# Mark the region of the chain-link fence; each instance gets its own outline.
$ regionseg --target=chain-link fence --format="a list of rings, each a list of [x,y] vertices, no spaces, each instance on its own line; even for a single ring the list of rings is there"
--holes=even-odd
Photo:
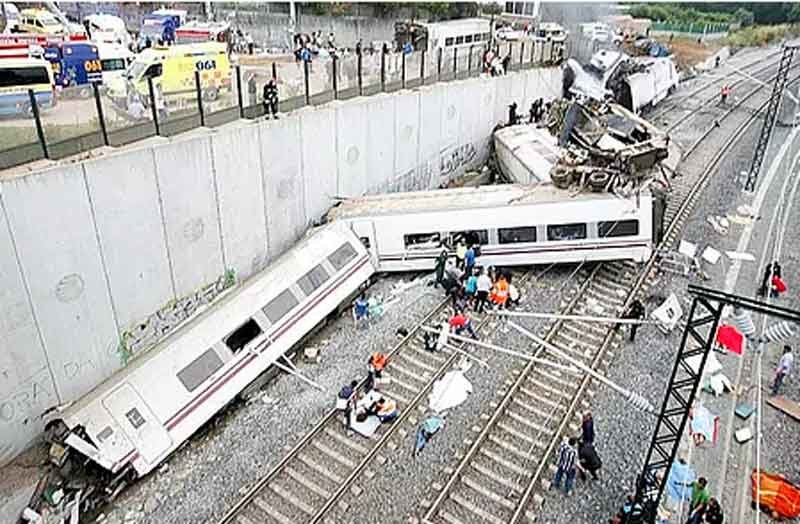
[[[266,114],[265,98],[272,80],[277,91],[277,112],[287,112],[305,106],[402,89],[489,73],[494,75],[527,68],[558,64],[567,55],[563,44],[531,40],[496,44],[492,49],[479,45],[406,53],[370,49],[360,53],[341,52],[336,56],[323,52],[304,60],[288,55],[261,57],[240,57],[239,63],[228,72],[198,71],[179,79],[158,76],[133,82],[122,76],[103,84],[85,84],[45,93],[20,90],[13,104],[3,103],[4,93],[0,95],[0,124],[0,170],[40,159],[60,159],[102,146],[120,146],[153,136],[171,136],[199,127],[214,127],[242,118],[259,118]]]

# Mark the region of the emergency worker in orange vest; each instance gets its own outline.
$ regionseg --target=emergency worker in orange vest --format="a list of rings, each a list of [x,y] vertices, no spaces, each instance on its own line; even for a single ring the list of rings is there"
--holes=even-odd
[[[501,273],[494,285],[492,293],[492,301],[501,309],[505,308],[509,294],[509,286],[505,276]]]
[[[388,356],[379,352],[375,352],[370,355],[368,362],[368,375],[367,382],[365,386],[366,391],[371,391],[374,387],[376,378],[380,379],[383,370],[388,362]]]

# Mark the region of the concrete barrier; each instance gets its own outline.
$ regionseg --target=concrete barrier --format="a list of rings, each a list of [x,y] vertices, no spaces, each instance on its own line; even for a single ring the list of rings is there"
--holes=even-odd
[[[282,117],[279,121],[240,121],[210,131],[201,129],[168,139],[151,140],[126,150],[105,152],[93,159],[66,162],[21,176],[0,179],[0,302],[4,314],[0,318],[0,465],[9,461],[41,432],[39,414],[55,404],[75,400],[158,341],[220,292],[231,269],[241,281],[264,268],[269,261],[290,247],[341,196],[434,188],[483,163],[489,154],[489,135],[496,124],[507,119],[507,105],[516,100],[521,115],[535,98],[551,99],[560,89],[560,70],[531,69],[495,78],[476,78],[307,108]]]

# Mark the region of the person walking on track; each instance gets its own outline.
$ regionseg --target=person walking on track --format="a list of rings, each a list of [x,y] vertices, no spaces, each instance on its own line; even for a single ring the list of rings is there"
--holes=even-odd
[[[571,436],[567,441],[563,441],[560,446],[556,473],[551,484],[550,489],[556,488],[560,490],[562,477],[564,480],[564,492],[568,496],[573,486],[576,473],[577,452],[576,447],[577,439]]]

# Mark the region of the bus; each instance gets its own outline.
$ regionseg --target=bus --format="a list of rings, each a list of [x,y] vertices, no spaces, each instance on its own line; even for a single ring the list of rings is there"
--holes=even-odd
[[[33,115],[28,91],[33,90],[39,109],[46,109],[55,106],[54,83],[52,70],[49,63],[41,58],[8,58],[0,61],[0,116],[26,116]]]
[[[478,18],[467,18],[434,23],[418,22],[398,22],[395,26],[395,40],[398,46],[396,50],[400,51],[406,43],[410,42],[416,52],[423,50],[430,52],[440,49],[447,50],[458,48],[468,48],[472,46],[488,46],[491,39],[491,24],[489,20]]]

